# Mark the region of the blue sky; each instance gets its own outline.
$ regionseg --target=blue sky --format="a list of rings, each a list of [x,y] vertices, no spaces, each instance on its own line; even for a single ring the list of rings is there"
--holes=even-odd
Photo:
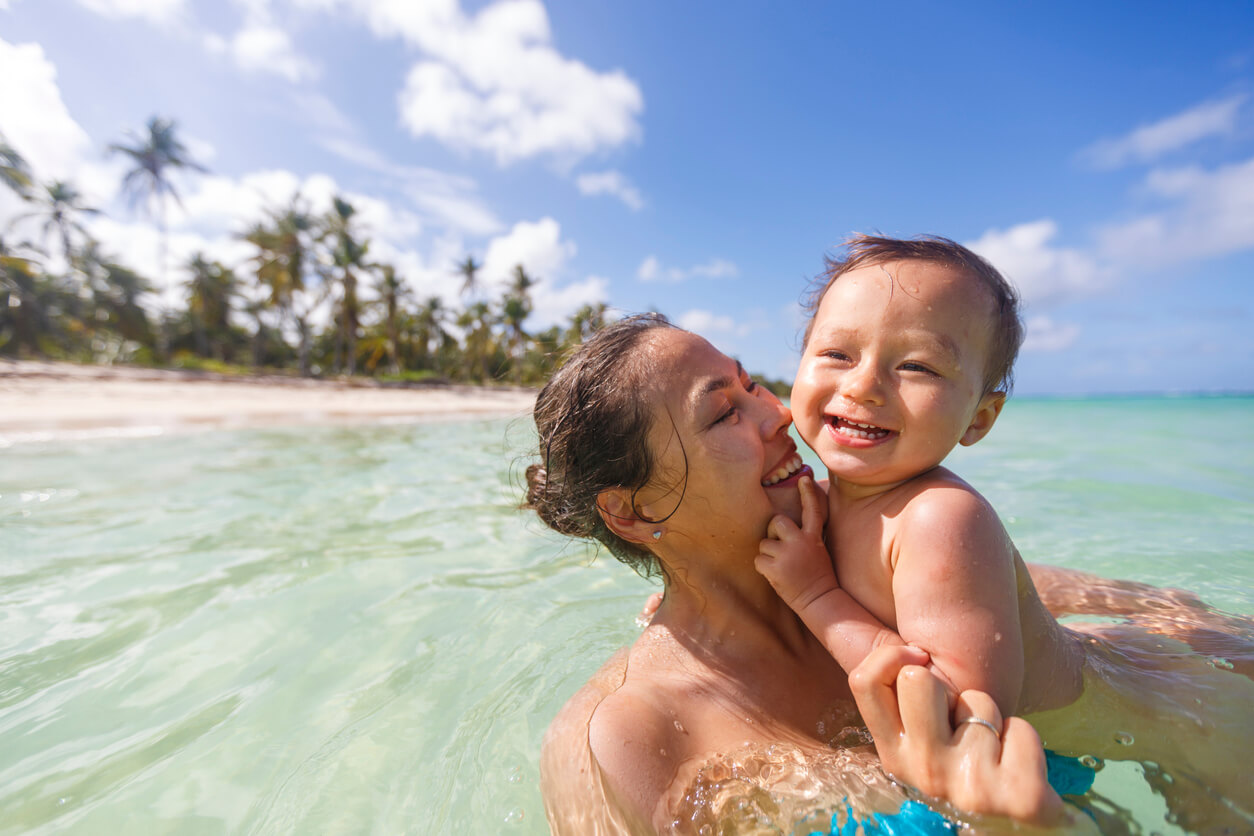
[[[418,298],[439,294],[458,304],[454,262],[472,252],[495,282],[521,261],[540,278],[532,327],[544,327],[592,300],[626,312],[656,307],[768,376],[791,379],[795,367],[800,298],[828,252],[853,231],[944,234],[975,247],[1021,287],[1030,334],[1018,368],[1019,394],[1059,394],[1254,389],[1254,5],[1232,2],[1050,3],[610,2],[579,0],[0,0],[0,129],[44,179],[72,178],[105,213],[90,229],[119,259],[159,276],[156,224],[117,196],[123,162],[103,152],[155,114],[171,117],[210,174],[181,181],[184,209],[170,216],[172,261],[198,250],[242,266],[250,254],[235,234],[299,190],[317,209],[339,192],[358,205],[376,256],[395,262]],[[3,193],[0,219],[19,211]]]

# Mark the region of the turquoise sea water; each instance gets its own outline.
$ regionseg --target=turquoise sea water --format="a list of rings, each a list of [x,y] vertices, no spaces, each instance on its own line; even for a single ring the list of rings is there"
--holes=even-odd
[[[531,425],[524,419],[219,432],[143,438],[31,441],[1,439],[0,510],[0,833],[363,833],[466,834],[547,832],[537,785],[539,742],[550,717],[606,656],[637,634],[632,619],[653,587],[616,563],[547,533],[516,507]],[[1220,609],[1254,614],[1254,397],[1011,402],[989,439],[954,455],[950,464],[994,502],[1026,558],[1194,590]],[[1145,830],[1171,831],[1134,769],[1107,765],[1098,788],[1135,812]]]

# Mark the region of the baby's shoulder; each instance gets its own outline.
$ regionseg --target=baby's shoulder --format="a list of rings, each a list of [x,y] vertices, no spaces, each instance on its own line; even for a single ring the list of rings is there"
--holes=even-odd
[[[1004,528],[992,504],[965,481],[948,471],[929,474],[920,482],[911,486],[912,490],[901,504],[897,520],[898,533],[905,534],[914,532],[933,541],[946,534],[960,538],[976,535],[1004,537]]]
[[[945,468],[937,467],[901,486],[899,499],[901,512],[908,518],[920,515],[980,513],[992,510],[991,504],[967,482]]]

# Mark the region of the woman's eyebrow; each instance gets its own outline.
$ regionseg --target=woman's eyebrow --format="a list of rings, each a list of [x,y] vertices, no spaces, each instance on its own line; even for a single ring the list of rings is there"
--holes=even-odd
[[[709,379],[704,382],[694,394],[695,400],[699,400],[713,392],[732,386],[745,374],[741,363],[736,360],[737,373],[735,377],[731,377],[727,376]]]

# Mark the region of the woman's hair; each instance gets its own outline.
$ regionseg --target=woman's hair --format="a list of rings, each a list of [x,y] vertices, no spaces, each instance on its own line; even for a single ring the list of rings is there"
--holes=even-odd
[[[894,261],[922,261],[945,265],[971,276],[988,291],[993,302],[990,343],[984,380],[984,392],[1002,391],[1008,394],[1013,386],[1013,367],[1024,337],[1017,291],[988,261],[964,246],[941,236],[921,236],[910,239],[898,239],[860,234],[849,238],[841,245],[845,251],[845,258],[826,258],[826,270],[818,278],[805,306],[809,319],[802,342],[808,343],[819,305],[827,291],[842,275],[862,267]]]
[[[596,540],[645,578],[661,572],[656,557],[644,548],[619,537],[606,525],[597,508],[598,495],[607,488],[622,487],[634,492],[648,485],[653,476],[655,465],[648,440],[654,418],[649,403],[641,396],[652,366],[651,353],[640,349],[650,333],[675,327],[660,313],[634,315],[605,327],[576,349],[539,393],[534,410],[540,461],[526,468],[527,496],[524,507],[534,510],[549,527],[565,535]]]

